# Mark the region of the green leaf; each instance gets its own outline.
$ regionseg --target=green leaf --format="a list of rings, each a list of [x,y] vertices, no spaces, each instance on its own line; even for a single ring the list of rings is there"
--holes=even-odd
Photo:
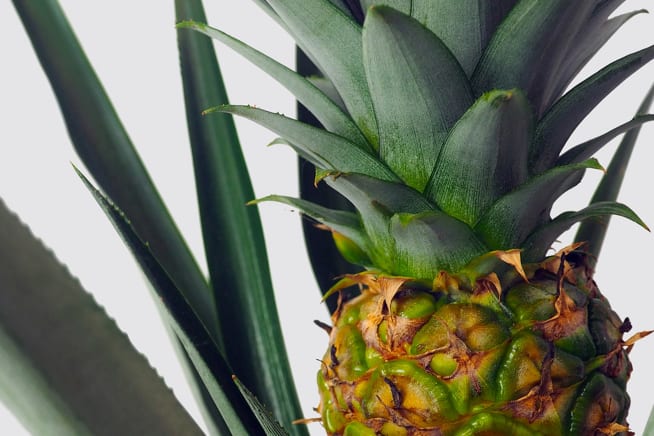
[[[646,10],[640,10],[627,13],[607,19],[620,2],[608,1],[598,5],[586,24],[580,29],[578,33],[572,40],[572,45],[569,49],[566,62],[560,65],[557,74],[556,85],[547,101],[552,102],[563,94],[571,82],[588,62],[604,45],[628,20],[637,15],[646,12]]]
[[[217,316],[214,300],[204,277],[160,197],[121,123],[93,69],[77,40],[58,3],[54,0],[45,0],[38,3],[14,0],[14,5],[21,18],[35,50],[52,86],[65,119],[69,134],[78,154],[99,185],[130,217],[136,230],[150,245],[166,269],[185,292],[185,296],[196,310],[218,345],[222,342],[219,336]]]
[[[654,45],[626,56],[610,64],[588,78],[561,97],[542,118],[536,128],[535,138],[530,153],[530,169],[533,174],[538,174],[550,168],[558,158],[561,151],[572,133],[586,116],[614,89],[627,78],[654,58]]]
[[[404,14],[409,15],[411,12],[413,0],[360,0],[361,6],[364,12],[368,11],[373,6],[387,6],[391,8]],[[368,12],[366,17],[369,15]]]
[[[99,191],[76,169],[79,176],[112,223],[116,230],[132,253],[157,294],[170,324],[200,376],[229,429],[234,434],[259,434],[261,428],[252,411],[232,380],[233,372],[203,323],[178,286],[168,274],[150,249],[148,244],[142,241],[123,212]]]
[[[598,202],[613,201],[617,199],[627,167],[639,134],[641,126],[637,126],[626,133],[612,159],[591,200],[591,204]],[[594,266],[599,256],[609,223],[608,217],[604,223],[600,223],[588,220],[583,222],[580,226],[575,237],[575,241],[585,241],[587,244],[587,251],[591,254],[590,258],[591,266]],[[654,99],[654,85],[652,85],[642,102],[637,111],[637,115],[642,115],[648,111]]]
[[[519,90],[493,91],[483,95],[461,118],[453,128],[440,154],[425,194],[445,212],[469,225],[473,226],[489,206],[502,196],[527,180],[527,152],[532,133],[532,116],[530,104]]]
[[[633,119],[615,128],[604,134],[576,146],[575,146],[560,156],[556,163],[557,166],[573,163],[578,163],[591,157],[605,145],[619,135],[638,127],[647,122],[654,121],[654,115],[639,115]]]
[[[363,67],[361,36],[361,28],[353,19],[332,3],[324,0],[269,0],[270,4],[284,21],[300,47],[306,52],[337,88],[352,117],[370,143],[376,148],[378,143],[377,125]]]
[[[534,178],[503,197],[490,207],[475,227],[475,231],[492,250],[519,248],[525,240],[535,229],[544,224],[550,219],[549,214],[553,204],[563,193],[577,184],[581,179],[586,168],[603,169],[595,159],[591,159],[578,164],[556,167]]]
[[[327,79],[323,77],[317,76],[309,76],[305,78],[310,82],[331,100],[340,108],[345,112],[347,110],[343,101],[338,92],[332,83]]]
[[[259,213],[257,207],[247,207],[245,203],[255,197],[232,117],[227,114],[216,114],[210,117],[202,116],[202,110],[212,105],[228,103],[211,40],[202,35],[186,30],[177,30],[188,127],[192,151],[204,244],[211,282],[218,307],[221,330],[230,333],[224,336],[225,356],[239,376],[273,412],[275,416],[298,436],[307,434],[305,426],[290,424],[302,414],[285,348],[277,311]],[[205,21],[201,0],[177,0],[176,5],[176,20],[193,19]],[[276,365],[260,365],[264,361],[275,361]]]
[[[329,0],[331,3],[351,18],[354,19],[354,17],[352,13],[347,5],[345,0]]]
[[[576,223],[585,220],[591,221],[601,226],[606,227],[608,219],[611,215],[616,215],[624,217],[640,225],[645,229],[649,230],[647,226],[637,215],[634,211],[622,204],[610,201],[602,201],[594,203],[579,211],[573,212],[564,212],[529,236],[523,247],[522,257],[524,262],[535,262],[543,258],[547,251],[558,237]],[[576,242],[587,242],[578,239]]]
[[[183,21],[177,24],[177,28],[186,28],[193,29],[221,42],[243,56],[289,90],[303,104],[313,113],[326,129],[343,137],[358,145],[365,150],[372,151],[371,147],[357,126],[348,115],[318,88],[308,80],[295,72],[242,42],[218,30],[201,23],[193,21]],[[216,105],[216,102],[210,103],[201,109]]]
[[[596,2],[592,0],[579,0],[572,2],[568,0],[521,0],[511,11],[497,29],[482,55],[471,79],[476,95],[495,89],[521,88],[531,102],[537,115],[541,115],[546,108],[546,99],[555,84],[553,74],[561,63],[565,61],[568,44],[587,18]]]
[[[60,435],[177,434],[202,435],[201,431],[148,362],[132,345],[115,323],[59,262],[51,252],[0,202],[0,339],[0,397],[30,432],[41,435]]]
[[[430,211],[417,214],[395,214],[390,221],[390,232],[395,241],[395,245],[392,254],[394,261],[391,273],[424,279],[431,281],[442,271],[456,272],[474,258],[479,256],[489,250],[476,237],[469,226],[440,211]]]
[[[468,77],[472,74],[481,54],[497,27],[515,4],[517,0],[494,0],[490,2],[486,0],[412,0],[411,15],[438,36],[452,52],[458,60]]]
[[[363,29],[364,64],[379,128],[380,143],[379,152],[381,158],[405,183],[419,191],[423,190],[431,174],[437,156],[450,128],[472,103],[472,94],[466,75],[447,47],[431,32],[414,19],[387,6],[375,6],[368,11]]]
[[[654,436],[654,406],[651,411],[647,422],[645,428],[643,432],[643,436]]]
[[[321,129],[297,121],[279,114],[276,114],[252,107],[224,105],[215,110],[245,117],[259,124],[280,135],[289,142],[294,149],[303,157],[318,167],[337,172],[352,172],[364,174],[384,180],[391,181],[397,180],[397,176],[381,162],[355,144],[344,138]]]
[[[285,204],[296,208],[306,215],[335,231],[342,234],[351,239],[361,247],[364,248],[368,245],[367,239],[362,230],[361,222],[356,213],[330,209],[302,199],[278,195],[269,195],[250,203],[258,203],[267,201],[271,201]]]
[[[348,242],[343,239],[322,230],[308,220],[303,220],[302,225],[305,243],[314,276],[323,295],[332,287],[335,278],[347,274],[354,274],[361,271],[361,267],[353,265],[370,264],[366,256],[361,256],[357,259],[351,253],[360,254],[360,251],[350,249],[349,245],[337,247],[336,242]],[[311,163],[300,157],[298,161],[299,184],[300,198],[333,209],[353,211],[353,207],[346,199],[324,184],[315,184],[316,170]],[[328,79],[315,76],[321,73],[318,69],[300,49],[296,47],[296,68],[298,73],[304,76],[312,76],[308,78],[337,104],[345,110],[341,98],[333,85]],[[297,120],[321,128],[320,122],[301,104],[297,103]],[[323,299],[330,313],[334,313],[339,307],[339,295],[333,295]]]
[[[234,381],[241,393],[248,403],[262,427],[266,435],[267,436],[285,436],[289,434],[275,419],[274,417],[251,391],[250,392],[237,377],[233,377]]]
[[[359,174],[341,174],[336,176],[329,176],[325,180],[328,185],[348,199],[358,211],[366,233],[370,241],[367,251],[369,256],[375,265],[389,272],[394,269],[393,249],[395,243],[389,228],[391,217],[397,213],[409,213],[414,214],[422,212],[435,210],[434,206],[415,190],[403,184],[384,181]]]

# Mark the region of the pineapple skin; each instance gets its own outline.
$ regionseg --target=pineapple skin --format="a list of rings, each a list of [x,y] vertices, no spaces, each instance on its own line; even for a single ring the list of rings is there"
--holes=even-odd
[[[632,368],[627,354],[634,342],[622,338],[630,328],[629,319],[621,320],[600,292],[581,252],[562,252],[539,263],[525,266],[525,278],[518,274],[504,274],[502,287],[494,272],[467,286],[456,277],[442,273],[429,289],[405,279],[369,274],[358,276],[362,290],[360,295],[342,304],[332,317],[329,345],[318,374],[322,422],[328,434],[352,436],[385,435],[600,435],[629,434],[626,418],[630,400],[625,387]]]

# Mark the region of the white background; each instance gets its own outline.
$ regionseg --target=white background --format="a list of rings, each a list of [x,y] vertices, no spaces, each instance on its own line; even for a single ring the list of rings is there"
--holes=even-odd
[[[71,169],[70,162],[81,165],[72,150],[54,98],[10,2],[1,2],[0,9],[0,197],[25,220],[75,274],[151,362],[195,417],[199,416],[142,278],[129,252]],[[104,85],[153,178],[198,259],[202,259],[202,248],[185,123],[175,38],[173,2],[120,0],[110,2],[66,0],[62,3]],[[313,378],[327,340],[323,332],[311,324],[313,319],[329,320],[312,277],[301,237],[300,218],[284,206],[264,204],[261,211],[282,325],[305,416],[313,418],[317,397]],[[614,218],[595,277],[620,316],[630,316],[635,331],[654,328],[652,316],[653,289],[649,275],[654,257],[654,236],[622,218]],[[209,23],[247,42],[289,66],[293,61],[293,41],[250,1],[214,0],[206,2]],[[274,136],[248,121],[236,120],[257,197],[273,193],[292,195],[297,193],[294,155],[283,147],[264,147]],[[276,83],[222,46],[216,45],[231,101],[294,115],[293,98]],[[638,73],[603,103],[574,135],[575,144],[597,135],[629,119],[654,78],[654,64]],[[649,224],[654,226],[654,204],[652,200],[654,148],[654,129],[646,127],[635,152],[620,200],[630,205]],[[640,435],[653,402],[654,339],[645,339],[631,352],[635,368],[630,385],[633,406],[629,417],[633,429]],[[654,17],[643,15],[636,17],[611,41],[581,77],[624,54],[654,43]],[[600,175],[598,171],[557,205],[559,211],[583,207]],[[0,410],[0,434],[13,436],[25,433],[11,415]],[[630,10],[649,6],[647,0],[627,1]],[[606,166],[614,145],[598,156]],[[311,425],[312,433],[322,434],[320,424]]]

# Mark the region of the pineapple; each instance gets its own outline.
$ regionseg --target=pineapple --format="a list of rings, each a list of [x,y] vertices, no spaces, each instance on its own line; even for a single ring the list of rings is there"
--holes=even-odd
[[[364,273],[344,275],[328,293],[342,293],[330,326],[319,323],[329,334],[329,343],[318,373],[321,421],[329,435],[626,435],[629,401],[625,388],[631,369],[628,351],[645,333],[626,336],[631,324],[613,311],[592,278],[602,231],[585,225],[576,242],[553,253],[549,250],[559,235],[575,224],[618,214],[645,226],[629,207],[601,197],[579,211],[550,216],[555,200],[579,183],[587,170],[603,170],[593,155],[612,138],[651,119],[643,115],[583,144],[564,150],[569,137],[586,115],[617,85],[654,57],[654,46],[623,57],[567,90],[578,72],[621,25],[638,12],[609,17],[623,1],[607,0],[441,0],[268,0],[260,4],[288,30],[325,77],[304,78],[223,33],[203,25],[187,23],[231,46],[286,85],[325,127],[319,128],[250,106],[224,106],[216,109],[246,117],[272,130],[316,168],[315,184],[324,183],[348,200],[355,210],[335,210],[300,199],[277,196],[262,198],[292,205],[331,231],[337,247],[347,261],[365,267]],[[355,286],[361,293],[348,300],[341,291]]]

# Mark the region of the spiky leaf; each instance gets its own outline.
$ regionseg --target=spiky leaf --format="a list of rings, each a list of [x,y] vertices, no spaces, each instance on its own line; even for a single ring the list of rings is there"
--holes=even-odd
[[[384,180],[391,181],[397,180],[397,176],[382,163],[353,143],[344,138],[326,131],[283,116],[252,107],[225,105],[216,110],[245,117],[269,129],[285,138],[299,154],[320,168],[336,172],[351,172],[364,174]]]
[[[333,3],[323,0],[269,0],[268,2],[284,21],[300,47],[304,50],[335,85],[354,120],[369,141],[376,147],[378,143],[377,126],[363,67],[361,36],[361,27]]]

